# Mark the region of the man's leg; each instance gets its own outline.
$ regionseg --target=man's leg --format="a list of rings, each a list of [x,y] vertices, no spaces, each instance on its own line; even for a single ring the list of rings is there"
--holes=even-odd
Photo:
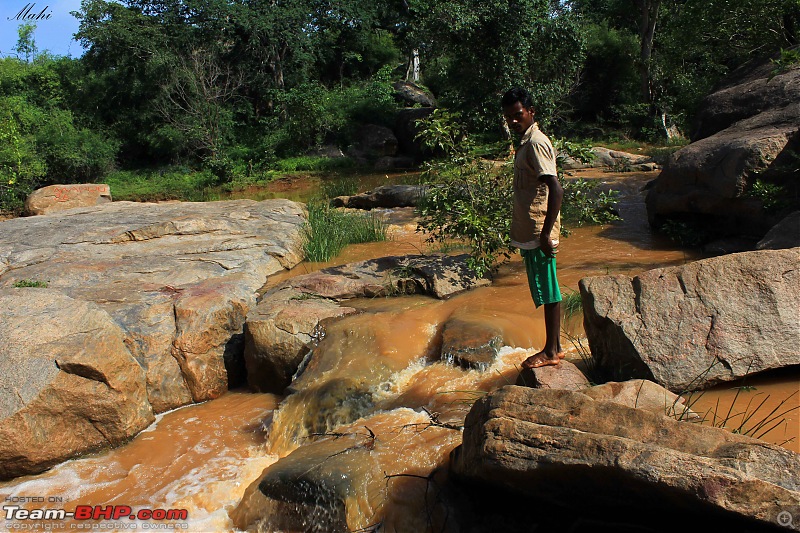
[[[546,337],[545,345],[543,350],[527,358],[522,364],[522,368],[534,368],[551,365],[557,365],[563,356],[560,346],[560,307],[561,296],[557,281],[555,259],[545,257],[540,248],[523,254],[525,260],[532,296],[537,306],[544,304],[544,313]]]

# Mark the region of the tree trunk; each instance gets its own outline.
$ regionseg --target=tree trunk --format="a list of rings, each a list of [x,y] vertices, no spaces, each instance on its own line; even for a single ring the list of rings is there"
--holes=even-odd
[[[639,66],[641,93],[644,103],[653,104],[653,97],[650,65],[656,24],[661,0],[637,0],[641,15],[639,28],[640,44],[640,62]]]
[[[419,50],[415,48],[412,50],[411,55],[408,62],[408,66],[405,78],[406,81],[412,81],[416,84],[419,80],[420,73],[419,54]]]

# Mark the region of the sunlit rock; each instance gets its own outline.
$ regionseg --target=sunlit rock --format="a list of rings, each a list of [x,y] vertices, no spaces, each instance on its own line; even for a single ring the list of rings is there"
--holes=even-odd
[[[507,386],[477,401],[466,419],[463,444],[452,453],[452,471],[461,479],[470,481],[474,491],[504,490],[525,496],[536,508],[549,510],[553,506],[576,505],[584,512],[591,510],[622,517],[642,514],[666,523],[691,513],[728,530],[743,530],[774,527],[779,513],[788,512],[796,516],[800,510],[800,456],[794,452],[719,428],[707,427],[609,401],[595,400],[580,392]]]
[[[108,184],[54,184],[36,190],[29,195],[25,202],[25,213],[29,215],[44,215],[74,208],[95,206],[113,201]]]
[[[267,276],[295,265],[302,260],[302,227],[306,218],[302,205],[287,200],[155,204],[120,202],[69,210],[40,217],[17,218],[0,223],[0,289],[35,301],[9,304],[26,328],[7,329],[4,336],[7,347],[28,343],[27,336],[45,327],[72,332],[71,321],[79,320],[88,305],[112,324],[144,387],[141,397],[121,394],[124,388],[111,387],[120,406],[108,407],[110,418],[120,409],[144,409],[148,416],[196,401],[208,400],[245,381],[243,322]],[[69,451],[52,455],[62,459],[101,446],[115,445],[145,427],[148,421],[125,423],[125,431],[104,429],[105,422],[96,424],[101,440],[87,438],[88,446],[64,445]],[[15,384],[6,397],[30,399],[38,393],[40,385],[24,390],[39,369],[26,365],[14,373]],[[36,356],[44,368],[54,368],[64,346],[78,349],[69,341],[44,343]],[[119,359],[116,343],[92,339],[86,341],[91,357]],[[58,294],[65,309],[50,317],[35,310],[36,299]],[[12,457],[16,453],[24,463],[28,444],[6,439]],[[90,410],[96,401],[72,387],[69,402],[86,403]],[[71,420],[68,409],[59,400],[49,407],[53,416]],[[29,423],[16,418],[10,424],[24,434]],[[99,422],[107,415],[93,414],[85,418]],[[14,289],[14,285],[30,285],[47,288]],[[80,370],[57,380],[75,380]],[[29,460],[33,464],[53,464],[54,460]],[[121,368],[121,379],[133,382]],[[41,438],[53,435],[42,429]]]
[[[126,346],[124,333],[108,314],[93,303],[73,299],[56,290],[44,288],[2,288],[0,292],[0,480],[40,472],[61,461],[100,448],[119,445],[149,425],[155,419],[147,397],[145,373]]]
[[[523,369],[520,374],[516,384],[535,388],[571,390],[573,391],[586,389],[591,385],[585,375],[579,370],[577,366],[567,361],[562,360],[558,366],[551,365],[530,369]]]
[[[582,279],[579,284],[583,302],[585,330],[596,365],[610,380],[623,381],[632,378],[650,379],[675,392],[702,389],[719,382],[730,381],[765,370],[800,365],[800,248],[780,250],[767,250],[734,254],[703,260],[685,265],[651,270],[632,278],[624,275],[602,276]]]

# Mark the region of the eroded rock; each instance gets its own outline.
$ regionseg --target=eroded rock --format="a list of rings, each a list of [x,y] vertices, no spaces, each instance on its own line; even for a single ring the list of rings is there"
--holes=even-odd
[[[71,210],[42,217],[19,218],[0,223],[0,287],[7,290],[20,281],[35,282],[48,286],[33,295],[55,294],[78,313],[87,305],[94,306],[118,329],[122,345],[142,379],[144,407],[150,414],[217,397],[230,387],[245,382],[243,322],[267,276],[297,264],[302,258],[302,229],[306,214],[300,204],[284,200],[153,204],[121,202]],[[105,417],[93,415],[99,433],[113,436],[100,443],[84,430],[77,433],[87,444],[64,444],[72,451],[55,454],[59,459],[34,462],[48,464],[102,445],[116,444],[147,425],[130,423],[133,433],[117,438],[118,430],[105,429]],[[32,332],[51,320],[28,306],[17,306],[22,320]],[[118,349],[107,342],[92,343],[95,357],[113,357],[110,352]],[[38,356],[52,364],[62,349],[50,342]],[[37,452],[27,448],[33,441],[12,441],[20,458]],[[20,328],[8,332],[7,344],[21,343],[27,333]],[[71,318],[66,310],[58,316],[68,325]],[[69,407],[64,407],[63,419],[70,420]],[[133,403],[132,399],[120,397],[114,401]],[[82,401],[76,388],[72,401]],[[19,394],[39,394],[35,385],[30,391]],[[51,407],[56,418],[62,406]],[[88,410],[96,401],[87,397]]]
[[[40,472],[61,461],[99,448],[118,445],[142,430],[155,419],[147,396],[145,373],[127,348],[125,332],[96,304],[73,299],[55,290],[44,288],[2,288],[0,292],[0,479]]]
[[[580,392],[506,386],[477,401],[467,417],[462,445],[452,453],[451,469],[459,478],[510,491],[546,504],[563,505],[565,501],[579,502],[583,510],[589,508],[645,511],[650,516],[690,512],[731,521],[739,528],[774,528],[779,512],[800,513],[800,456],[794,452],[721,429],[680,421],[658,414],[605,401],[595,400]]]

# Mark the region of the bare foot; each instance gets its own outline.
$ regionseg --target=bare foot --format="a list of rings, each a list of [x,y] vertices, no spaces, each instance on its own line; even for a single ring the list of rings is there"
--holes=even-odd
[[[535,354],[524,360],[521,365],[523,369],[528,369],[537,368],[545,366],[555,366],[560,364],[561,357],[557,356],[553,358],[548,357],[546,353],[542,351]]]
[[[558,351],[557,355],[559,359],[564,359],[565,357],[565,352],[563,351]]]

